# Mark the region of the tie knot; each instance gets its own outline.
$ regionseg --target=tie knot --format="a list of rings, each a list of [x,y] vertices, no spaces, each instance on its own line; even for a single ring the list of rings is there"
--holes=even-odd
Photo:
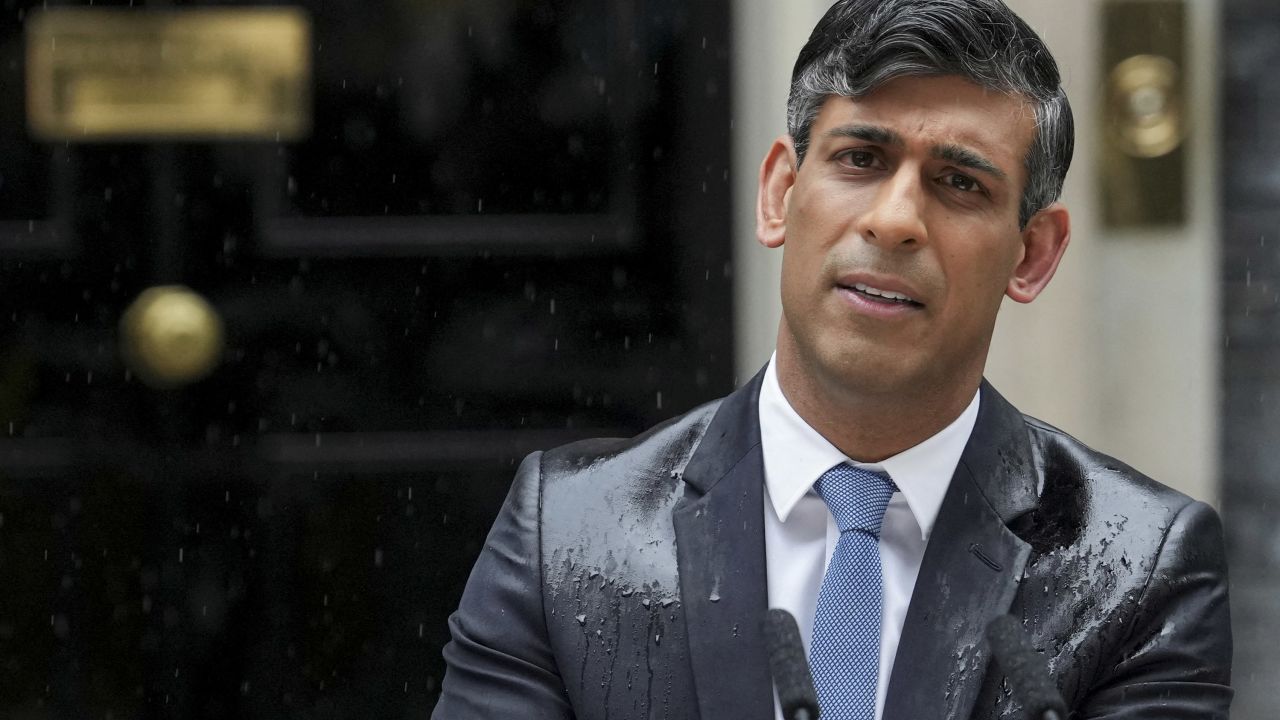
[[[890,499],[897,488],[886,474],[853,467],[845,462],[825,472],[814,485],[814,490],[825,502],[832,514],[841,533],[851,530],[861,530],[875,537],[879,537],[884,514]]]

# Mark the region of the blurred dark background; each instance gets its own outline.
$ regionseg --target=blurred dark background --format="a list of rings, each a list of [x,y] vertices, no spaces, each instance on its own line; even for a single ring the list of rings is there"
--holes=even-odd
[[[40,2],[0,2],[0,718],[424,718],[438,695],[446,622],[517,464],[527,452],[585,436],[628,435],[731,389],[733,354],[729,265],[728,1],[530,0],[303,2],[312,29],[312,131],[301,141],[164,139],[50,141],[33,137],[26,120],[24,28]],[[142,382],[120,321],[145,289],[177,285],[205,298],[224,329],[225,344],[207,378],[163,384]],[[93,3],[183,10],[195,3]]]
[[[1232,716],[1238,720],[1269,718],[1276,714],[1280,663],[1277,624],[1280,619],[1280,482],[1276,481],[1280,460],[1280,281],[1280,238],[1276,237],[1280,196],[1280,124],[1280,78],[1274,71],[1280,61],[1280,4],[1266,0],[1228,0],[1223,9],[1221,186],[1224,218],[1221,276],[1223,296],[1222,503],[1229,554],[1235,651],[1234,684],[1238,690]]]

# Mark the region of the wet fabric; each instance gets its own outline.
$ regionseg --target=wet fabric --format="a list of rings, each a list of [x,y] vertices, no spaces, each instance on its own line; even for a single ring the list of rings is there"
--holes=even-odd
[[[522,463],[449,626],[454,640],[444,649],[448,669],[433,719],[618,720],[623,717],[680,720],[769,720],[773,715],[773,691],[761,621],[768,611],[764,533],[764,476],[758,415],[760,374],[743,389],[634,438],[588,440],[530,456]],[[1116,720],[1226,720],[1230,701],[1231,636],[1222,530],[1215,511],[1019,412],[984,382],[978,420],[944,499],[918,578],[889,682],[883,715],[886,720],[937,718],[987,720],[1020,716],[1022,699],[1009,693],[982,637],[988,622],[1002,614],[1018,617],[1074,717]]]

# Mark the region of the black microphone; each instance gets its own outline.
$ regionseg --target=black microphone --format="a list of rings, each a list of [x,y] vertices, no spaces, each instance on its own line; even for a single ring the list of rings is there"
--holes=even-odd
[[[786,720],[817,720],[819,713],[818,703],[809,664],[795,618],[786,610],[774,608],[768,610],[762,624],[765,641],[769,656],[769,662],[783,715]]]
[[[1035,720],[1065,720],[1067,713],[1063,699],[1049,678],[1048,670],[1043,657],[1032,649],[1019,620],[1011,615],[1002,615],[991,621],[986,628],[986,637],[991,647],[993,658],[1015,694],[1022,700],[1029,717]]]

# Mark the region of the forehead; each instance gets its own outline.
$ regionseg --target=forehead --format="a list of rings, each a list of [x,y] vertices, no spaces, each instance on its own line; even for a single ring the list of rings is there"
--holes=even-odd
[[[892,131],[903,139],[908,146],[956,145],[974,150],[990,158],[1012,175],[1020,169],[1034,133],[1035,125],[1034,107],[1024,96],[987,89],[957,76],[905,76],[888,81],[870,93],[857,98],[833,96],[825,102],[811,129],[810,137],[813,145],[822,142],[827,132],[846,124],[861,124],[879,126]]]

